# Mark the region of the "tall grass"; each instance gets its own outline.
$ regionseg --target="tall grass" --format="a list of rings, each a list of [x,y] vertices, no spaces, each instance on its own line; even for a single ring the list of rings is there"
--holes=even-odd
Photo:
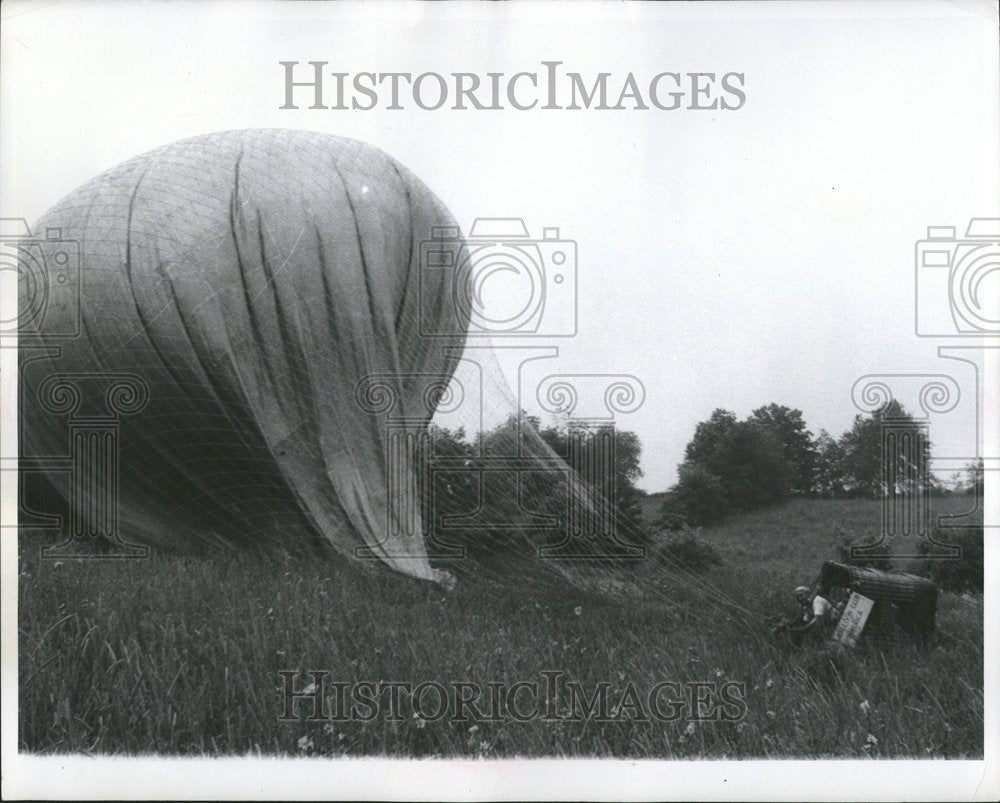
[[[279,561],[243,555],[200,558],[158,555],[143,562],[41,562],[34,548],[24,548],[20,568],[20,747],[31,752],[459,756],[625,756],[649,758],[850,757],[977,757],[982,755],[982,597],[942,594],[937,634],[927,642],[871,643],[849,651],[818,644],[796,649],[689,598],[680,606],[620,604],[587,594],[469,579],[450,595],[382,571],[363,573],[304,559]],[[641,692],[662,681],[744,682],[747,715],[739,722],[585,721],[423,721],[412,716],[404,695],[401,721],[380,717],[370,722],[282,721],[281,670],[327,670],[336,681],[491,682],[540,681],[542,671],[557,670],[585,685],[610,680],[613,700],[629,681]],[[788,608],[787,583],[815,572],[840,530],[868,527],[878,508],[862,503],[799,503],[749,516],[705,532],[726,562],[708,578],[759,617]]]

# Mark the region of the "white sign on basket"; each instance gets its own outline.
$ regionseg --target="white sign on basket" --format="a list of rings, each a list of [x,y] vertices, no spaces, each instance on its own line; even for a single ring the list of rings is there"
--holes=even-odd
[[[856,592],[852,592],[833,635],[833,639],[849,646],[854,646],[864,627],[874,604],[873,600]]]

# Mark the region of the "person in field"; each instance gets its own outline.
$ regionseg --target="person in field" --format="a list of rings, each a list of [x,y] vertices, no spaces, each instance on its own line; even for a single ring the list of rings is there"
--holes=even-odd
[[[814,594],[808,586],[799,586],[794,589],[793,594],[799,606],[799,611],[795,616],[774,628],[774,633],[784,630],[789,633],[792,643],[798,646],[808,637],[812,639],[822,639],[828,635],[843,609],[843,604],[836,604],[826,597],[818,593]],[[835,589],[831,589],[830,596],[834,596]]]
[[[828,620],[833,609],[833,605],[830,600],[818,593],[813,596],[809,588],[805,586],[798,586],[793,593],[802,610],[802,622],[805,627],[812,627],[824,621]]]

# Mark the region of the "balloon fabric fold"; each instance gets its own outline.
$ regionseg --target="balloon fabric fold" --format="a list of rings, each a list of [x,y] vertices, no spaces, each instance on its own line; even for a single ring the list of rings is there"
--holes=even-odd
[[[420,524],[398,520],[388,499],[392,471],[407,474],[394,487],[416,494],[411,464],[394,460],[392,421],[402,422],[404,437],[426,428],[433,413],[434,390],[448,385],[464,341],[464,327],[453,306],[447,272],[421,272],[421,244],[440,226],[456,227],[448,210],[418,178],[381,151],[362,143],[320,133],[277,129],[223,132],[178,142],[129,160],[86,183],[45,214],[34,230],[37,238],[56,229],[62,241],[79,243],[79,297],[53,288],[38,324],[38,338],[21,338],[22,455],[26,461],[66,453],[72,422],[107,403],[99,386],[127,380],[144,399],[141,409],[117,417],[117,530],[126,540],[162,545],[204,540],[296,543],[321,536],[347,557],[376,559],[407,575],[447,584],[449,575],[430,566]],[[74,409],[54,408],[52,394],[73,381],[82,391]],[[66,471],[50,470],[51,486],[68,499]],[[422,320],[438,332],[456,332],[450,341],[420,336]],[[98,480],[78,493],[77,504],[106,492]],[[358,390],[371,377],[379,378],[374,396]]]

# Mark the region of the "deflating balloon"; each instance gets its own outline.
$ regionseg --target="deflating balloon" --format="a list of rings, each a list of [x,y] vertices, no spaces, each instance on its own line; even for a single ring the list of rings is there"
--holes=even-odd
[[[379,403],[412,428],[426,427],[434,410],[427,387],[448,384],[460,350],[420,336],[421,320],[436,332],[465,331],[452,306],[447,272],[420,273],[420,245],[436,227],[456,225],[445,207],[417,177],[373,146],[325,134],[287,130],[249,130],[218,133],[178,142],[125,162],[87,183],[46,213],[35,232],[58,229],[62,241],[79,243],[79,276],[68,276],[80,294],[50,292],[37,340],[22,340],[22,454],[29,459],[66,452],[69,414],[84,415],[87,399],[60,408],[59,389],[85,379],[113,384],[116,377],[139,377],[147,398],[140,410],[122,418],[118,433],[117,528],[128,540],[164,545],[207,537],[228,542],[322,536],[349,558],[374,557],[407,575],[447,583],[448,575],[430,566],[419,524],[395,522],[387,498],[388,473],[411,468],[394,462],[385,415],[357,393],[365,378],[378,377]],[[36,462],[65,497],[65,470]],[[76,503],[109,493],[97,482]]]

